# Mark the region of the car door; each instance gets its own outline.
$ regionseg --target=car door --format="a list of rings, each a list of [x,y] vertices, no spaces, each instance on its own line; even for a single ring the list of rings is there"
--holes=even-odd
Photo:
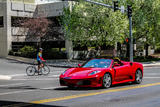
[[[123,81],[131,78],[130,77],[129,65],[122,65],[120,66],[116,66],[114,67],[115,73],[115,81],[118,82]]]

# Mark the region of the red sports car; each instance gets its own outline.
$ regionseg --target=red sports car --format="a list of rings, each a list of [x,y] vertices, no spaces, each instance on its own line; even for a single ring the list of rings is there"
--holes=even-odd
[[[81,66],[79,64],[79,67],[75,68],[70,68],[63,72],[60,76],[60,84],[61,86],[76,87],[101,87],[108,88],[112,85],[122,83],[129,82],[133,82],[139,84],[142,82],[143,74],[143,65],[137,62],[127,62],[118,60],[106,59],[94,59],[90,60]]]

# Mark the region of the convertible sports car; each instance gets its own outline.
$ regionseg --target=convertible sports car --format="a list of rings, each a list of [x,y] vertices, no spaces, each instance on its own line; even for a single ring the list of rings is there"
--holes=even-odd
[[[75,87],[101,87],[108,88],[112,85],[122,83],[129,82],[133,82],[139,84],[142,82],[143,74],[143,65],[137,62],[127,62],[115,59],[116,60],[110,59],[94,59],[90,60],[81,66],[79,63],[79,67],[75,68],[70,68],[65,71],[61,74],[59,78],[61,87],[62,86]]]

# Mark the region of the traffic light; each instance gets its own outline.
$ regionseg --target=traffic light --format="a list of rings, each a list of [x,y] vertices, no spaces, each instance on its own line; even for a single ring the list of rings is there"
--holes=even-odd
[[[128,43],[129,42],[129,38],[126,38],[125,42]]]
[[[113,1],[114,5],[114,11],[118,10],[118,1]]]
[[[127,7],[128,11],[128,17],[132,17],[132,6],[128,5]]]

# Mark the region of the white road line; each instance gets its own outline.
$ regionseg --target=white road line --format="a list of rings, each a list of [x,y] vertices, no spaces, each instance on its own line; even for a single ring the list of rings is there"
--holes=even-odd
[[[59,77],[61,75],[50,75],[52,76],[48,76],[51,77]]]
[[[15,86],[25,84],[23,83],[15,83],[17,84],[12,84],[0,85],[0,87],[4,87],[11,86]]]
[[[59,88],[61,86],[57,87],[52,87],[42,88],[40,89],[46,90]]]
[[[10,76],[4,75],[0,75],[0,80],[11,80],[13,78]]]
[[[156,78],[154,79],[159,79],[160,77],[142,77],[146,79],[151,79]]]
[[[160,73],[144,73],[144,75],[160,75]]]
[[[46,78],[34,79],[26,79],[22,78],[24,79],[12,79],[13,81],[22,80],[34,81],[38,81],[42,80],[47,81],[52,80],[56,80],[58,78]]]
[[[38,90],[26,90],[22,91],[15,91],[3,93],[0,93],[0,95],[4,95],[13,94],[26,92],[36,91]]]
[[[160,67],[155,66],[151,66],[145,67],[144,65],[144,69],[149,69],[156,68],[160,68]]]
[[[0,93],[0,96],[3,95],[15,94],[19,93],[23,93],[35,91],[45,90],[50,89],[55,89],[61,87],[59,86],[55,87],[51,87],[43,88],[32,90],[28,90],[18,91],[14,91],[10,92]]]
[[[8,75],[12,77],[21,76],[25,76],[27,74],[15,74],[13,75]]]

